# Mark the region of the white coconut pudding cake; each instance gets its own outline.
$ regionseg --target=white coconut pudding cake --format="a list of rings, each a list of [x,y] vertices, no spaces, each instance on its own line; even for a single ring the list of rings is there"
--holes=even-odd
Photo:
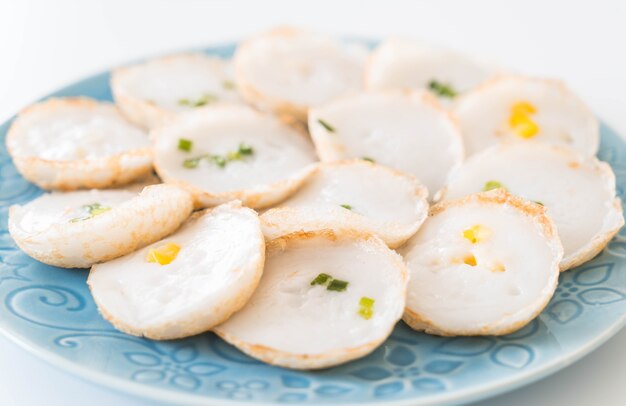
[[[450,50],[437,48],[420,42],[399,38],[392,38],[381,43],[372,54],[367,63],[365,73],[365,85],[368,90],[413,89],[427,89],[442,102],[449,105],[461,95],[473,89],[495,74],[499,70],[474,59]]]
[[[295,195],[280,203],[280,207],[269,210],[262,215],[264,234],[271,239],[295,232],[322,229],[354,228],[370,234],[376,234],[391,247],[396,247],[404,243],[420,226],[425,219],[428,211],[427,190],[412,177],[371,162],[360,160],[321,164]]]
[[[531,142],[502,144],[491,148],[468,159],[452,178],[445,193],[446,198],[454,199],[484,190],[501,188],[545,206],[548,214],[554,221],[565,250],[565,254],[561,264],[562,271],[586,262],[598,254],[623,225],[624,221],[620,199],[616,198],[615,177],[610,167],[594,158],[586,158],[572,150],[560,147]]]
[[[460,200],[444,202],[432,208],[431,215],[424,225],[401,251],[409,267],[410,279],[404,319],[412,328],[440,335],[502,335],[518,330],[536,317],[547,304],[556,289],[563,249],[552,221],[547,217],[543,206],[517,198],[500,189],[495,191],[470,196]]]
[[[453,109],[463,133],[467,154],[472,155],[496,143],[510,141],[536,141],[573,148],[585,156],[592,156],[596,154],[599,144],[599,125],[591,111],[560,81],[517,76],[504,75],[488,81],[466,94],[457,101]]]
[[[236,78],[243,96],[250,102],[258,107],[301,120],[306,120],[307,110],[362,88],[362,69],[368,52],[363,46],[356,44],[347,44],[322,34],[290,27],[281,27],[248,39],[238,47],[235,57]]]
[[[262,273],[265,254],[265,247],[258,217],[254,211],[243,207],[237,202],[231,202],[193,215],[178,231],[155,243],[128,255],[106,263],[93,266],[89,275],[88,283],[101,312],[114,326],[130,334],[157,339],[170,339],[184,337],[204,332],[226,319],[245,304],[257,285]]]
[[[143,177],[152,172],[152,153],[147,133],[126,121],[114,105],[85,98],[67,98],[65,99],[51,99],[32,106],[21,112],[11,127],[6,138],[7,148],[17,168],[25,178],[43,188],[70,190],[81,188],[100,188],[126,184]]]
[[[251,356],[272,364],[297,369],[317,369],[339,364],[368,354],[386,339],[403,312],[407,277],[406,268],[400,257],[375,236],[363,235],[353,231],[338,233],[327,231],[292,234],[269,242],[263,278],[257,290],[247,306],[225,323],[214,329],[217,334]]]
[[[283,199],[295,191],[313,169],[316,158],[313,146],[305,136],[273,116],[258,112],[248,107],[232,105],[207,108],[180,116],[175,120],[153,132],[156,170],[163,180],[182,186],[193,194],[199,207],[208,207],[235,199],[241,200],[245,205],[255,208],[266,207]]]
[[[185,221],[192,211],[192,198],[187,192],[175,186],[159,184],[147,187],[139,193],[134,189],[76,191],[45,194],[22,206],[11,206],[9,214],[9,231],[19,247],[31,256],[42,262],[56,266],[71,268],[83,268],[127,254],[167,235],[175,230]]]
[[[325,105],[311,110],[309,117],[309,128],[319,156],[322,161],[332,161],[350,158],[359,158],[376,162],[414,176],[427,187],[431,197],[436,198],[439,191],[445,184],[450,172],[460,164],[464,155],[461,134],[452,116],[442,108],[434,97],[422,90],[363,93],[338,99]]]
[[[230,61],[201,54],[179,54],[149,61],[132,66],[117,69],[112,73],[111,86],[114,97],[121,110],[132,122],[147,128],[154,128],[160,123],[172,118],[178,113],[222,102],[236,103],[241,101],[234,78],[234,71]]]
[[[540,314],[556,292],[560,271],[571,270],[598,255],[625,223],[612,169],[595,157],[599,143],[598,121],[583,102],[559,81],[515,75],[466,55],[404,39],[387,39],[371,52],[364,45],[297,28],[282,27],[252,36],[238,46],[232,59],[193,53],[166,56],[113,70],[110,87],[116,104],[79,97],[49,99],[24,109],[14,121],[5,142],[18,171],[31,182],[51,192],[10,208],[8,222],[9,233],[26,255],[51,266],[89,269],[88,284],[100,314],[121,332],[154,340],[174,340],[211,331],[254,359],[283,368],[318,370],[367,356],[388,338],[400,318],[419,334],[450,336],[505,335],[520,329]]]

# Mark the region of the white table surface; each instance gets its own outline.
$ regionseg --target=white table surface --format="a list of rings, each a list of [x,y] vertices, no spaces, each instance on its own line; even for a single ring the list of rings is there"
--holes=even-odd
[[[197,0],[90,0],[0,0],[0,121],[5,119],[27,104],[53,90],[82,77],[137,58],[237,39],[277,24],[294,24],[338,34],[376,38],[392,35],[412,36],[486,57],[523,72],[564,78],[604,121],[626,135],[626,54],[623,42],[626,38],[626,2],[602,0],[587,1],[503,0],[444,1],[348,0],[281,1],[277,0],[223,1]],[[595,352],[572,366],[540,382],[481,403],[485,405],[626,405],[626,329]],[[143,406],[155,404],[104,389],[58,370],[37,359],[0,336],[0,405],[13,406],[50,405],[90,405]]]

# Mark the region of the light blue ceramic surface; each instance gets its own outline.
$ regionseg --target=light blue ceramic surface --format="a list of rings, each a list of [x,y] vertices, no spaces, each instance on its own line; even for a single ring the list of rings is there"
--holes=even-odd
[[[349,403],[412,404],[457,404],[490,396],[530,382],[569,364],[592,350],[615,333],[625,322],[626,303],[626,230],[621,232],[597,258],[585,265],[562,275],[557,293],[541,316],[521,331],[505,337],[459,338],[434,337],[412,331],[403,324],[399,324],[388,341],[368,357],[342,366],[319,372],[298,372],[265,365],[248,357],[211,334],[170,342],[153,342],[119,333],[100,317],[87,288],[85,271],[54,268],[35,261],[17,249],[7,231],[7,210],[11,204],[27,202],[40,194],[41,190],[25,181],[16,171],[4,146],[4,137],[10,123],[0,126],[0,288],[0,331],[39,356],[76,374],[110,387],[180,404],[209,404],[231,402],[331,404]],[[610,163],[617,175],[618,194],[623,197],[626,185],[626,145],[615,133],[603,126],[600,158]],[[107,74],[100,74],[58,91],[54,96],[84,95],[103,100],[111,100]],[[233,45],[207,49],[208,53],[228,56],[233,52]]]

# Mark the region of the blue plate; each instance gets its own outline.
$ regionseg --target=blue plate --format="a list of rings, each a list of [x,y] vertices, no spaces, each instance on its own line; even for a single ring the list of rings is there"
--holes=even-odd
[[[456,404],[491,396],[531,382],[568,365],[591,351],[617,332],[626,321],[626,229],[621,232],[598,257],[583,266],[562,275],[556,294],[542,315],[520,331],[504,337],[442,338],[414,332],[401,322],[384,345],[366,358],[321,372],[298,372],[265,365],[245,355],[210,333],[179,341],[156,342],[129,336],[117,331],[100,316],[87,288],[85,271],[50,267],[33,260],[18,249],[7,232],[7,211],[11,204],[27,202],[43,192],[18,174],[2,142],[0,151],[0,331],[36,355],[71,372],[111,388],[178,404],[248,404],[301,403],[312,404],[375,403],[387,405]],[[626,184],[626,144],[607,127],[602,127],[600,158],[610,163],[616,173],[618,193],[623,196]],[[103,100],[111,100],[108,72],[87,79],[56,92],[52,96],[84,95]],[[236,45],[207,48],[209,54],[230,56]],[[0,125],[0,138],[4,138],[10,122]]]

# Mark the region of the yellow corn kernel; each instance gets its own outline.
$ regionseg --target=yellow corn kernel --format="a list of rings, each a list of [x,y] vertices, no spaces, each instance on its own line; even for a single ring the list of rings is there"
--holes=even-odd
[[[539,131],[539,126],[531,119],[531,115],[536,113],[536,108],[531,104],[527,102],[518,102],[511,107],[511,114],[509,118],[509,126],[514,133],[523,138],[528,139],[534,137]]]
[[[519,102],[515,103],[511,109],[511,110],[513,114],[517,114],[530,115],[536,113],[536,109],[533,105],[528,102],[521,101],[523,102]]]
[[[483,242],[491,236],[491,230],[486,227],[479,225],[475,225],[463,231],[463,237],[470,241],[473,244]]]
[[[473,267],[477,265],[477,262],[475,256],[472,254],[467,254],[463,259],[463,263]]]
[[[532,138],[538,134],[539,128],[537,124],[527,116],[512,116],[510,122],[511,128],[515,134],[523,138],[528,139]],[[512,123],[515,121],[515,124]]]
[[[180,250],[180,246],[174,243],[169,243],[149,250],[145,258],[147,262],[157,263],[161,265],[166,265],[170,263],[175,260]]]

